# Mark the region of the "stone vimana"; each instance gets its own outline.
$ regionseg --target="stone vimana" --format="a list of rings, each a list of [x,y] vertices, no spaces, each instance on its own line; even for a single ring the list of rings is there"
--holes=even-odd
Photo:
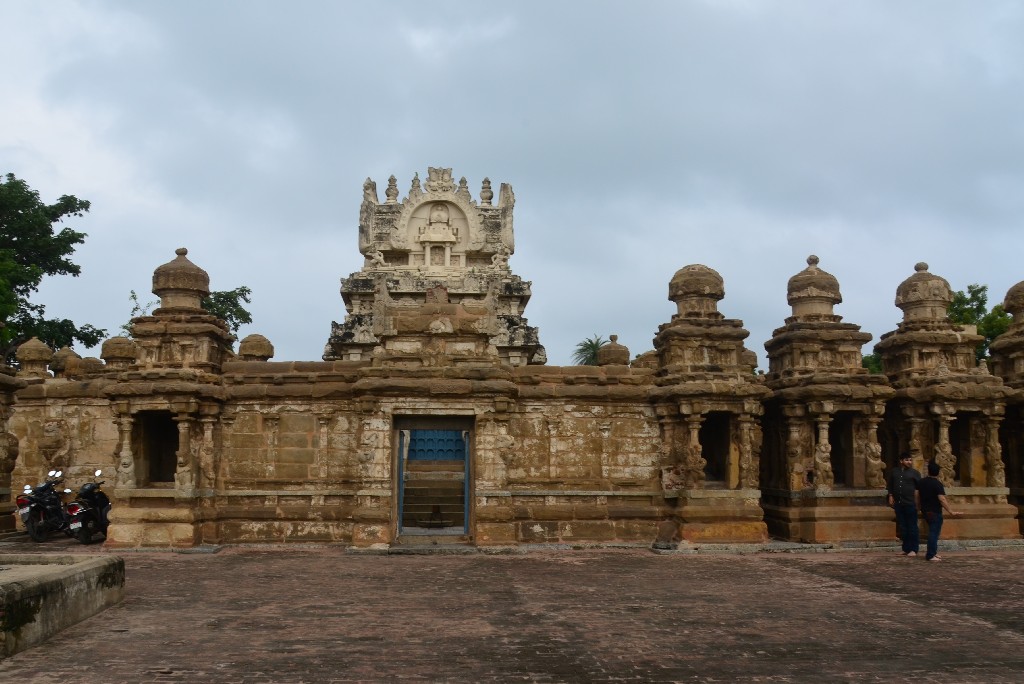
[[[842,299],[839,282],[812,255],[787,284],[791,313],[766,343],[769,371],[759,376],[743,323],[719,311],[724,279],[708,265],[683,265],[667,283],[675,313],[654,333],[653,349],[634,357],[614,340],[599,350],[597,366],[548,367],[539,333],[524,316],[531,284],[512,271],[514,191],[484,179],[476,197],[445,168],[430,168],[423,182],[417,174],[403,199],[392,175],[381,199],[373,180],[365,181],[357,242],[365,264],[340,282],[345,321],[330,324],[321,361],[275,362],[272,342],[259,334],[235,342],[225,323],[199,307],[210,280],[184,248],[152,274],[160,308],[131,321],[131,336],[108,339],[98,360],[31,340],[17,350],[19,369],[0,373],[0,514],[8,530],[15,525],[11,492],[59,467],[74,484],[103,468],[114,504],[107,547],[188,547],[207,544],[309,542],[371,547],[447,542],[470,545],[761,542],[771,538],[800,542],[893,541],[894,513],[886,505],[885,474],[903,450],[911,453],[919,471],[934,458],[952,503],[965,515],[945,521],[944,539],[1019,539],[1024,498],[1024,281],[1010,289],[1003,303],[1014,324],[991,345],[992,365],[975,362],[976,331],[946,318],[952,288],[922,262],[894,291],[903,322],[876,342],[885,374],[871,374],[861,366],[863,348],[872,337],[833,312]]]

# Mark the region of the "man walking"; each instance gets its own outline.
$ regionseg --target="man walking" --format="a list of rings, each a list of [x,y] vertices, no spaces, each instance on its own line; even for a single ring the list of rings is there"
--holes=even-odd
[[[919,484],[919,497],[920,505],[928,526],[928,535],[926,547],[926,559],[930,561],[942,561],[938,553],[938,542],[943,522],[943,517],[942,513],[944,508],[951,516],[958,516],[962,514],[951,508],[946,497],[944,486],[938,478],[940,471],[939,465],[933,461],[929,461],[927,468],[928,476],[921,480]]]
[[[919,544],[918,511],[918,486],[921,479],[920,473],[912,467],[913,459],[909,453],[904,452],[900,456],[898,465],[891,471],[888,483],[888,503],[895,511],[897,526],[902,542],[902,551],[905,556],[916,557]]]

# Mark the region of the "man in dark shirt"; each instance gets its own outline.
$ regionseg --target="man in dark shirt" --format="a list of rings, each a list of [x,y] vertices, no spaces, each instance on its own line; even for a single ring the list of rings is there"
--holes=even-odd
[[[920,506],[928,526],[928,533],[926,559],[930,561],[941,561],[937,553],[937,545],[944,518],[942,514],[944,508],[952,516],[959,516],[961,512],[953,511],[946,498],[944,486],[938,478],[940,471],[939,465],[933,461],[929,461],[927,470],[928,476],[920,480],[918,484]]]
[[[921,479],[920,473],[912,467],[913,459],[909,453],[902,453],[897,466],[891,471],[888,483],[888,502],[894,509],[896,515],[897,525],[902,541],[902,552],[909,557],[916,556],[919,545],[918,510],[918,484]]]

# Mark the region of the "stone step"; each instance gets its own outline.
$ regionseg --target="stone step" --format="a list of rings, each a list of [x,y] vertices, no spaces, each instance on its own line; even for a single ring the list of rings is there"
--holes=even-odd
[[[405,472],[457,472],[462,473],[465,469],[465,465],[463,461],[407,461],[405,464]]]

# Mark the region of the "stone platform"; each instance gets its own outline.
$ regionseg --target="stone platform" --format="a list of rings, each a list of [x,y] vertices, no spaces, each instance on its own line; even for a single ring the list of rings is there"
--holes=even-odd
[[[59,632],[117,603],[123,598],[125,578],[124,563],[119,557],[106,555],[23,553],[4,553],[0,543],[0,657],[7,656],[40,644]]]
[[[763,547],[701,546],[693,553],[656,554],[644,549],[563,549],[429,556],[355,553],[335,546],[213,547],[207,553],[131,552],[124,554],[127,575],[126,600],[43,644],[0,661],[0,680],[23,683],[64,681],[230,683],[356,682],[401,680],[471,682],[720,681],[801,682],[1019,682],[1024,666],[1024,553],[1019,546],[1000,548],[942,546],[943,563],[903,558],[893,546],[844,550],[833,547],[776,544]],[[96,552],[56,537],[45,544],[0,543],[0,551],[48,550],[71,554]]]

